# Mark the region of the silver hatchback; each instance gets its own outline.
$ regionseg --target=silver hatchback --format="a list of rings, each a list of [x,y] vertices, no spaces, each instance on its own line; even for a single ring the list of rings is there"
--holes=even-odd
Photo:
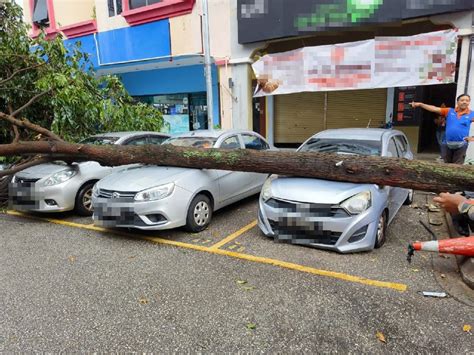
[[[9,208],[19,210],[41,212],[61,212],[75,209],[79,215],[92,215],[91,199],[93,186],[97,181],[113,172],[123,169],[125,167],[105,167],[96,162],[92,161],[69,164],[60,161],[31,167],[20,172],[15,175],[9,187]],[[169,135],[155,132],[117,132],[100,134],[87,138],[80,142],[84,144],[111,145],[133,145],[160,144],[169,137]]]
[[[386,229],[403,203],[411,203],[413,196],[412,190],[395,187],[338,182],[316,179],[288,177],[271,175],[263,186],[259,201],[258,224],[263,233],[275,240],[333,250],[343,253],[369,250],[382,246],[386,238]],[[380,129],[336,129],[321,132],[308,139],[297,151],[304,152],[323,152],[344,155],[366,155],[414,159],[406,136],[401,131]]]

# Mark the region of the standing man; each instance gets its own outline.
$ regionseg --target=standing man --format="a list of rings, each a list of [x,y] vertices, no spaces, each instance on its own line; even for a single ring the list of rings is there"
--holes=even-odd
[[[473,120],[474,122],[474,112],[470,110],[470,96],[466,94],[458,95],[456,108],[442,108],[418,102],[412,102],[411,105],[414,108],[420,107],[426,110],[442,116],[446,118],[446,131],[443,143],[447,146],[444,152],[443,160],[447,163],[463,164],[467,148],[467,143],[464,139],[469,135],[470,125]]]

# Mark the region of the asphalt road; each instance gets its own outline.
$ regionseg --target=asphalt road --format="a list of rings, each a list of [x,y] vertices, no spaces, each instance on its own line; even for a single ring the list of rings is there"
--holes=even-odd
[[[473,352],[474,336],[463,328],[469,324],[474,330],[474,294],[459,281],[454,259],[431,254],[416,254],[411,265],[406,262],[406,244],[413,239],[427,240],[431,238],[418,220],[437,222],[442,214],[428,212],[425,205],[432,197],[420,193],[416,195],[415,207],[404,207],[388,229],[388,241],[384,247],[369,253],[342,255],[331,252],[273,242],[260,234],[252,224],[255,220],[257,200],[252,198],[217,213],[210,228],[199,234],[188,234],[182,231],[113,233],[97,230],[90,226],[91,220],[67,214],[49,216],[53,221],[5,214],[0,215],[0,352],[97,352],[101,351],[172,352],[322,352],[407,353],[419,352],[456,354]],[[448,291],[448,298],[425,298],[419,291]],[[443,235],[445,226],[430,226],[437,235]]]

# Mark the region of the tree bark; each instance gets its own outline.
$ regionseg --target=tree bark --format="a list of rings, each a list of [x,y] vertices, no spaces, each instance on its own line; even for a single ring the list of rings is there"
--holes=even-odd
[[[344,156],[331,154],[269,151],[207,149],[185,148],[168,145],[157,146],[151,145],[138,147],[128,146],[100,146],[73,144],[57,141],[23,142],[0,145],[0,156],[27,156],[41,154],[43,158],[73,161],[95,160],[105,166],[114,166],[137,163],[204,169],[214,169],[253,172],[294,176],[360,183],[370,183],[437,192],[474,191],[474,167],[449,164],[443,164],[392,158],[353,156]]]

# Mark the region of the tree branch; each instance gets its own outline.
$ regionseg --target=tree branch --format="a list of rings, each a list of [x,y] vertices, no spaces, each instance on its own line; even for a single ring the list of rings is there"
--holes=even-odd
[[[0,119],[3,119],[18,127],[25,128],[41,134],[44,136],[56,141],[63,141],[61,138],[52,132],[38,125],[32,123],[26,120],[20,120],[16,118],[11,115],[8,115],[2,112],[0,112]]]
[[[0,178],[5,176],[12,175],[20,171],[30,167],[53,161],[54,159],[50,157],[40,157],[40,158],[28,161],[24,163],[17,165],[10,169],[4,170],[0,170]]]
[[[6,79],[0,80],[0,85],[5,84],[3,83],[7,82],[15,77],[15,76],[24,71],[26,71],[37,68],[45,64],[45,62],[32,66],[20,69],[14,72],[8,77]]]
[[[22,111],[31,105],[40,98],[50,93],[53,89],[52,88],[48,90],[38,94],[34,96],[24,105],[18,109],[14,111],[11,115],[11,116],[15,116]]]
[[[95,161],[105,166],[118,166],[138,163],[163,166],[172,166],[199,169],[215,169],[219,170],[253,172],[267,174],[273,174],[368,184],[376,184],[381,188],[386,185],[426,191],[439,192],[474,191],[474,167],[466,165],[442,164],[431,162],[370,156],[342,156],[335,154],[308,152],[284,152],[268,151],[208,149],[176,147],[171,145],[119,146],[97,146],[54,141],[40,141],[0,145],[0,156],[29,156],[33,154],[40,154],[55,160],[80,161]]]

